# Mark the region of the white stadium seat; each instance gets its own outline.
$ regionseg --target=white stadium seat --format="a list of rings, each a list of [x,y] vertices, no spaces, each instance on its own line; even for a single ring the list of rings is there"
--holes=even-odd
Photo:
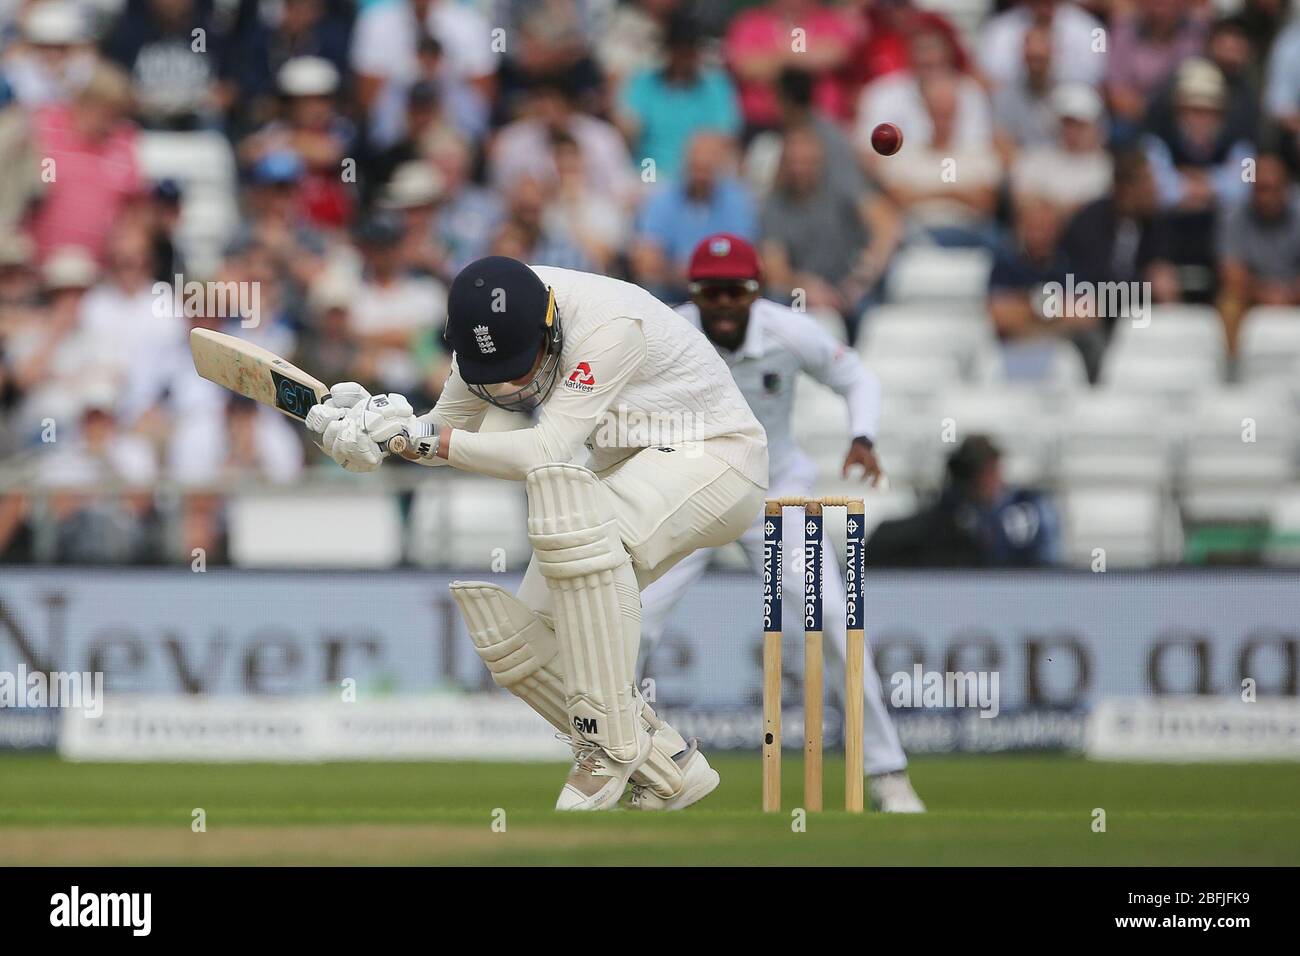
[[[1040,386],[1067,391],[1088,388],[1087,371],[1082,356],[1077,347],[1065,339],[1049,338],[1022,342],[1002,343],[977,360],[977,376],[982,382],[1033,383]]]
[[[888,323],[935,320],[948,321],[961,321],[989,326],[989,317],[985,298],[983,294],[968,300],[957,300],[949,302],[932,302],[886,303],[875,306],[865,313],[864,326],[876,323]]]
[[[235,158],[228,139],[218,132],[168,132],[146,131],[141,133],[138,148],[138,158],[149,178],[173,178],[187,184],[202,181],[221,183],[232,181],[235,174]]]
[[[1198,449],[1190,449],[1181,469],[1179,499],[1184,515],[1191,521],[1259,521],[1266,518],[1281,488],[1296,478],[1296,468],[1288,457],[1243,447],[1229,454]]]
[[[915,492],[909,489],[892,488],[887,491],[870,491],[862,494],[864,501],[864,533],[868,538],[882,522],[907,516],[915,512],[919,505],[919,499]],[[839,493],[850,494],[846,488]]]
[[[961,315],[952,315],[936,312],[928,315],[923,313],[903,314],[896,313],[873,317],[866,327],[859,346],[865,355],[914,354],[918,352],[940,351],[960,353],[972,351],[982,345],[995,340],[991,326],[987,322],[973,321]]]
[[[1139,451],[1111,451],[1067,446],[1063,448],[1055,463],[1055,472],[1058,480],[1070,484],[1099,486],[1108,484],[1166,486],[1171,482],[1171,462],[1169,456],[1156,450],[1146,453]]]
[[[888,297],[892,302],[976,301],[985,298],[992,258],[990,253],[982,249],[953,249],[925,246],[906,248],[898,253],[890,270],[888,281]]]
[[[1191,397],[1208,387],[1218,384],[1221,377],[1221,365],[1215,357],[1203,354],[1147,354],[1130,351],[1107,354],[1103,361],[1101,381],[1104,386],[1133,393],[1150,392],[1176,397],[1180,396]]]
[[[812,454],[819,448],[828,445],[843,451],[848,437],[847,410],[843,396],[801,374],[796,381],[794,404],[792,412],[792,426],[796,443]]]
[[[1031,422],[1041,422],[1044,428],[1054,427],[1055,408],[1039,390],[1026,385],[1004,384],[956,388],[946,391],[938,403],[937,411],[941,418],[953,418],[958,426],[958,442],[971,432],[992,432],[1020,428]]]
[[[1091,566],[1095,549],[1104,549],[1106,569],[1154,564],[1177,556],[1181,544],[1171,532],[1160,492],[1150,485],[1112,488],[1068,488],[1061,497],[1068,561],[1078,566]]]
[[[1172,452],[1178,437],[1174,417],[1167,403],[1157,397],[1145,394],[1101,390],[1080,394],[1071,402],[1061,418],[1059,452],[1055,464],[1060,475],[1094,483],[1138,482],[1161,483],[1168,479]]]
[[[845,402],[840,395],[801,375],[796,383],[795,402],[793,413],[794,440],[815,462],[819,475],[826,479],[838,478],[850,437]],[[879,433],[876,437],[877,450],[891,477],[908,484],[926,484],[934,479],[933,470],[919,465],[916,456],[916,442],[922,419],[912,396],[902,389],[892,389],[886,386]]]
[[[1293,566],[1300,563],[1300,485],[1293,485],[1276,497],[1272,504],[1269,516],[1270,541],[1265,550],[1265,560],[1272,564]]]
[[[1294,388],[1300,385],[1300,307],[1256,307],[1245,316],[1240,332],[1239,348],[1242,378],[1247,384],[1283,384]]]
[[[509,571],[521,571],[532,555],[527,536],[527,505],[523,484],[479,477],[440,475],[438,480],[422,484],[416,492],[411,511],[408,553],[412,561],[425,566],[446,566],[460,569],[479,570],[492,568],[499,548]]]
[[[826,441],[810,447],[804,442],[799,443],[813,460],[816,469],[816,473],[820,476],[839,476],[846,450],[848,446],[848,440],[846,436],[841,436],[837,445],[834,441]]]
[[[380,568],[398,565],[402,556],[402,527],[397,498],[379,486],[369,491],[356,482],[336,491],[320,493],[240,493],[231,496],[228,503],[229,550],[232,562],[239,567],[313,567]]]
[[[492,548],[504,547],[507,566],[513,571],[525,566],[532,552],[526,537],[526,498],[520,484],[447,471],[419,485],[414,494],[409,515],[406,552],[409,561],[424,566],[482,569],[492,566]],[[480,432],[501,432],[527,427],[533,422],[530,416],[489,407],[480,428]]]
[[[1109,349],[1110,354],[1133,354],[1147,356],[1208,356],[1221,366],[1226,352],[1226,341],[1222,322],[1216,309],[1207,305],[1154,305],[1149,320],[1145,325],[1137,325],[1130,319],[1121,319],[1117,322]]]
[[[930,416],[909,410],[890,410],[890,403],[887,397],[876,447],[877,455],[894,485],[908,485],[916,487],[931,487],[940,479],[938,460],[926,453],[928,446],[922,437],[931,424]],[[818,474],[825,476],[838,475],[839,466],[842,461],[842,453],[839,461],[826,460]]]
[[[239,214],[235,199],[237,193],[235,156],[229,140],[217,131],[171,132],[145,131],[138,138],[138,156],[141,167],[150,179],[173,179],[182,185],[183,195],[178,241],[192,270],[200,274],[216,272],[223,247],[238,226]]]
[[[961,378],[973,377],[977,356],[996,343],[988,321],[977,321],[964,316],[935,312],[930,314],[916,313],[896,313],[873,317],[860,336],[859,347],[863,359],[876,370],[884,370],[892,362],[899,360],[920,360],[929,357],[948,356],[956,360]],[[941,386],[951,382],[940,379],[935,384]]]
[[[1175,420],[1170,404],[1159,396],[1118,390],[1096,390],[1075,396],[1064,411],[1061,430],[1063,440],[1086,446],[1124,451],[1137,450],[1154,444],[1166,449],[1176,440]]]
[[[1291,444],[1300,439],[1300,411],[1291,393],[1279,387],[1265,387],[1237,386],[1204,391],[1190,407],[1184,425],[1187,440],[1199,443],[1210,441],[1238,444],[1248,441],[1259,443],[1281,442]]]
[[[1199,396],[1182,426],[1183,450],[1180,478],[1181,498],[1185,515],[1196,520],[1259,520],[1264,518],[1272,501],[1282,487],[1296,478],[1299,418],[1290,394],[1280,389],[1238,387],[1212,391]]]
[[[867,363],[879,379],[885,396],[894,396],[913,403],[920,403],[963,379],[962,363],[957,355],[946,352],[933,352],[924,354],[885,356]]]
[[[919,441],[905,441],[899,436],[886,434],[878,445],[878,457],[894,485],[927,490],[937,490],[942,484],[946,459],[945,452],[952,450],[934,443]]]
[[[1033,388],[1021,385],[1004,385],[952,390],[944,393],[933,406],[925,432],[926,450],[940,467],[961,441],[973,434],[989,434],[1004,452],[1004,470],[1009,481],[1018,484],[1038,484],[1043,480],[1059,424],[1054,406],[1044,394]],[[955,425],[955,433],[950,436],[943,433],[947,419]]]

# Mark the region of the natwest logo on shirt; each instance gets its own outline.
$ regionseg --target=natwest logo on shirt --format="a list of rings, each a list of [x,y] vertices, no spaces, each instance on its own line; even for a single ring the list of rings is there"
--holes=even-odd
[[[585,393],[593,392],[596,380],[588,362],[580,362],[566,379],[565,386],[572,390]]]

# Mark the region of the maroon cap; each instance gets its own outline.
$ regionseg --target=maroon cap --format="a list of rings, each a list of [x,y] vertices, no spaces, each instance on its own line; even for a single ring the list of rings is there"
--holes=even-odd
[[[732,281],[757,280],[761,279],[761,270],[756,250],[748,241],[736,235],[727,233],[717,233],[707,237],[698,244],[691,257],[688,276],[691,282],[702,282],[714,280]]]

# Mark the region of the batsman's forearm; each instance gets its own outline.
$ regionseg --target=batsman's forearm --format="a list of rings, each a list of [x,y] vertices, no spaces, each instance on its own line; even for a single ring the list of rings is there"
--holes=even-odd
[[[551,462],[566,462],[572,460],[574,445],[540,423],[532,427],[511,431],[483,433],[452,429],[447,437],[446,446],[447,461],[455,468],[508,480],[523,480],[529,471],[538,466]]]

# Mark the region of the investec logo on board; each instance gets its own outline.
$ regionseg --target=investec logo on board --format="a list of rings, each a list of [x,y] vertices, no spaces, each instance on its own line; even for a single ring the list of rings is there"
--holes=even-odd
[[[820,577],[821,573],[821,558],[822,528],[820,519],[809,517],[805,525],[804,562],[805,606],[804,615],[806,631],[818,631],[822,629],[821,616],[822,610]]]
[[[853,629],[862,627],[860,580],[862,551],[861,546],[855,535],[856,529],[853,525],[855,519],[849,518],[846,553],[846,628]]]
[[[763,562],[764,575],[763,582],[763,617],[765,630],[773,630],[773,603],[781,599],[781,568],[782,550],[780,546],[779,525],[769,518],[765,525],[765,532]]]

